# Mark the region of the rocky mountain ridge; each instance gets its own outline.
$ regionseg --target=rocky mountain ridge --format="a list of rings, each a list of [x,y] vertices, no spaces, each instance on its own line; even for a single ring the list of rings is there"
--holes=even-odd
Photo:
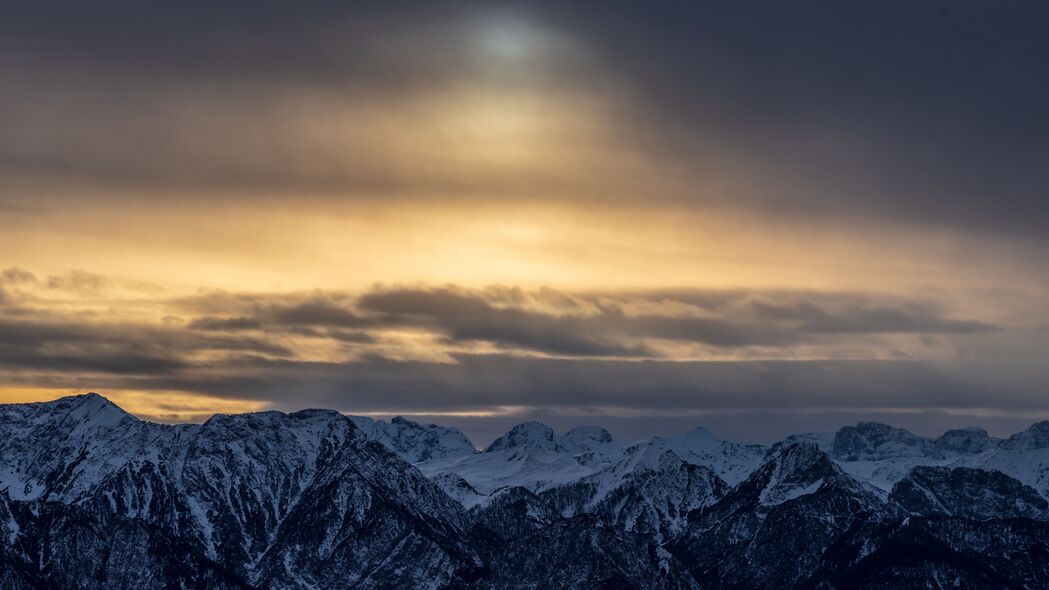
[[[931,439],[877,423],[860,423],[832,435],[802,434],[767,447],[722,441],[700,428],[680,436],[621,443],[600,427],[581,427],[560,435],[540,423],[523,423],[480,452],[456,429],[398,418],[386,422],[320,410],[215,416],[202,424],[172,426],[141,421],[96,393],[43,403],[0,405],[0,588],[462,588],[718,588],[1049,587],[1049,518],[1045,481],[1049,422],[1002,440],[979,429],[959,429]]]

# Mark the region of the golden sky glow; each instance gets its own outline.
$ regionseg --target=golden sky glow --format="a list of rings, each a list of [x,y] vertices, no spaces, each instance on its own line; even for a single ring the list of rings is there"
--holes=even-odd
[[[1049,331],[1049,259],[1021,145],[1000,161],[872,93],[857,98],[839,76],[827,83],[785,51],[770,65],[751,54],[716,47],[717,36],[655,34],[643,18],[581,18],[570,10],[474,8],[449,14],[392,12],[242,30],[239,44],[268,52],[269,65],[249,60],[224,44],[207,45],[224,59],[183,62],[159,48],[110,56],[130,36],[73,51],[44,51],[30,41],[0,64],[11,83],[0,95],[7,130],[0,139],[0,272],[0,401],[23,402],[95,388],[137,414],[170,421],[203,419],[210,413],[329,404],[348,411],[469,417],[502,416],[554,407],[543,395],[579,395],[561,412],[690,412],[878,406],[882,390],[924,392],[914,408],[983,408],[976,390],[1007,389],[1004,412],[1035,412],[1037,362]],[[855,369],[874,388],[839,400]],[[589,362],[622,374],[613,382],[590,382]],[[624,381],[637,385],[633,395],[612,395]],[[865,46],[851,58],[872,68]],[[900,408],[892,392],[882,407]],[[731,397],[739,406],[713,408]]]

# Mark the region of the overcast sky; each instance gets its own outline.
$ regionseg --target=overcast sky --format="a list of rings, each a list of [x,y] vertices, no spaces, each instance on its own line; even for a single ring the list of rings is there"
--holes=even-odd
[[[877,419],[929,434],[972,423],[1004,435],[1049,416],[1049,41],[1049,6],[1042,2],[732,3],[499,2],[351,3],[57,1],[7,7],[0,34],[0,401],[31,401],[94,389],[144,417],[168,421],[201,420],[215,412],[324,407],[380,417],[397,414],[462,426],[480,445],[522,419],[539,418],[561,429],[577,424],[605,424],[624,438],[685,430],[701,423],[727,439],[771,440],[796,430],[830,430],[858,420]]]

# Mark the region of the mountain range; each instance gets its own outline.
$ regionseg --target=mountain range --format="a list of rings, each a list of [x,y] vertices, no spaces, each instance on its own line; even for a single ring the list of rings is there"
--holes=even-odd
[[[0,589],[222,588],[271,589],[417,588],[476,590],[520,588],[694,589],[867,588],[1049,588],[1049,421],[1002,440],[978,428],[958,429],[930,439],[884,424],[865,422],[830,433],[800,433],[768,446],[722,441],[700,427],[681,436],[619,442],[601,427],[580,427],[561,434],[538,422],[523,422],[480,451],[457,429],[398,418],[382,421],[325,410],[216,415],[202,424],[168,425],[139,420],[96,393],[39,403],[0,405]]]

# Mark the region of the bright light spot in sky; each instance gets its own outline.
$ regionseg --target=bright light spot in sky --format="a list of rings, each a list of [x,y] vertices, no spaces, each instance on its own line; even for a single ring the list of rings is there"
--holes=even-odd
[[[484,55],[500,61],[513,62],[522,61],[534,56],[543,44],[543,34],[529,23],[517,18],[503,16],[495,18],[489,18],[479,24],[478,42],[480,49]]]

